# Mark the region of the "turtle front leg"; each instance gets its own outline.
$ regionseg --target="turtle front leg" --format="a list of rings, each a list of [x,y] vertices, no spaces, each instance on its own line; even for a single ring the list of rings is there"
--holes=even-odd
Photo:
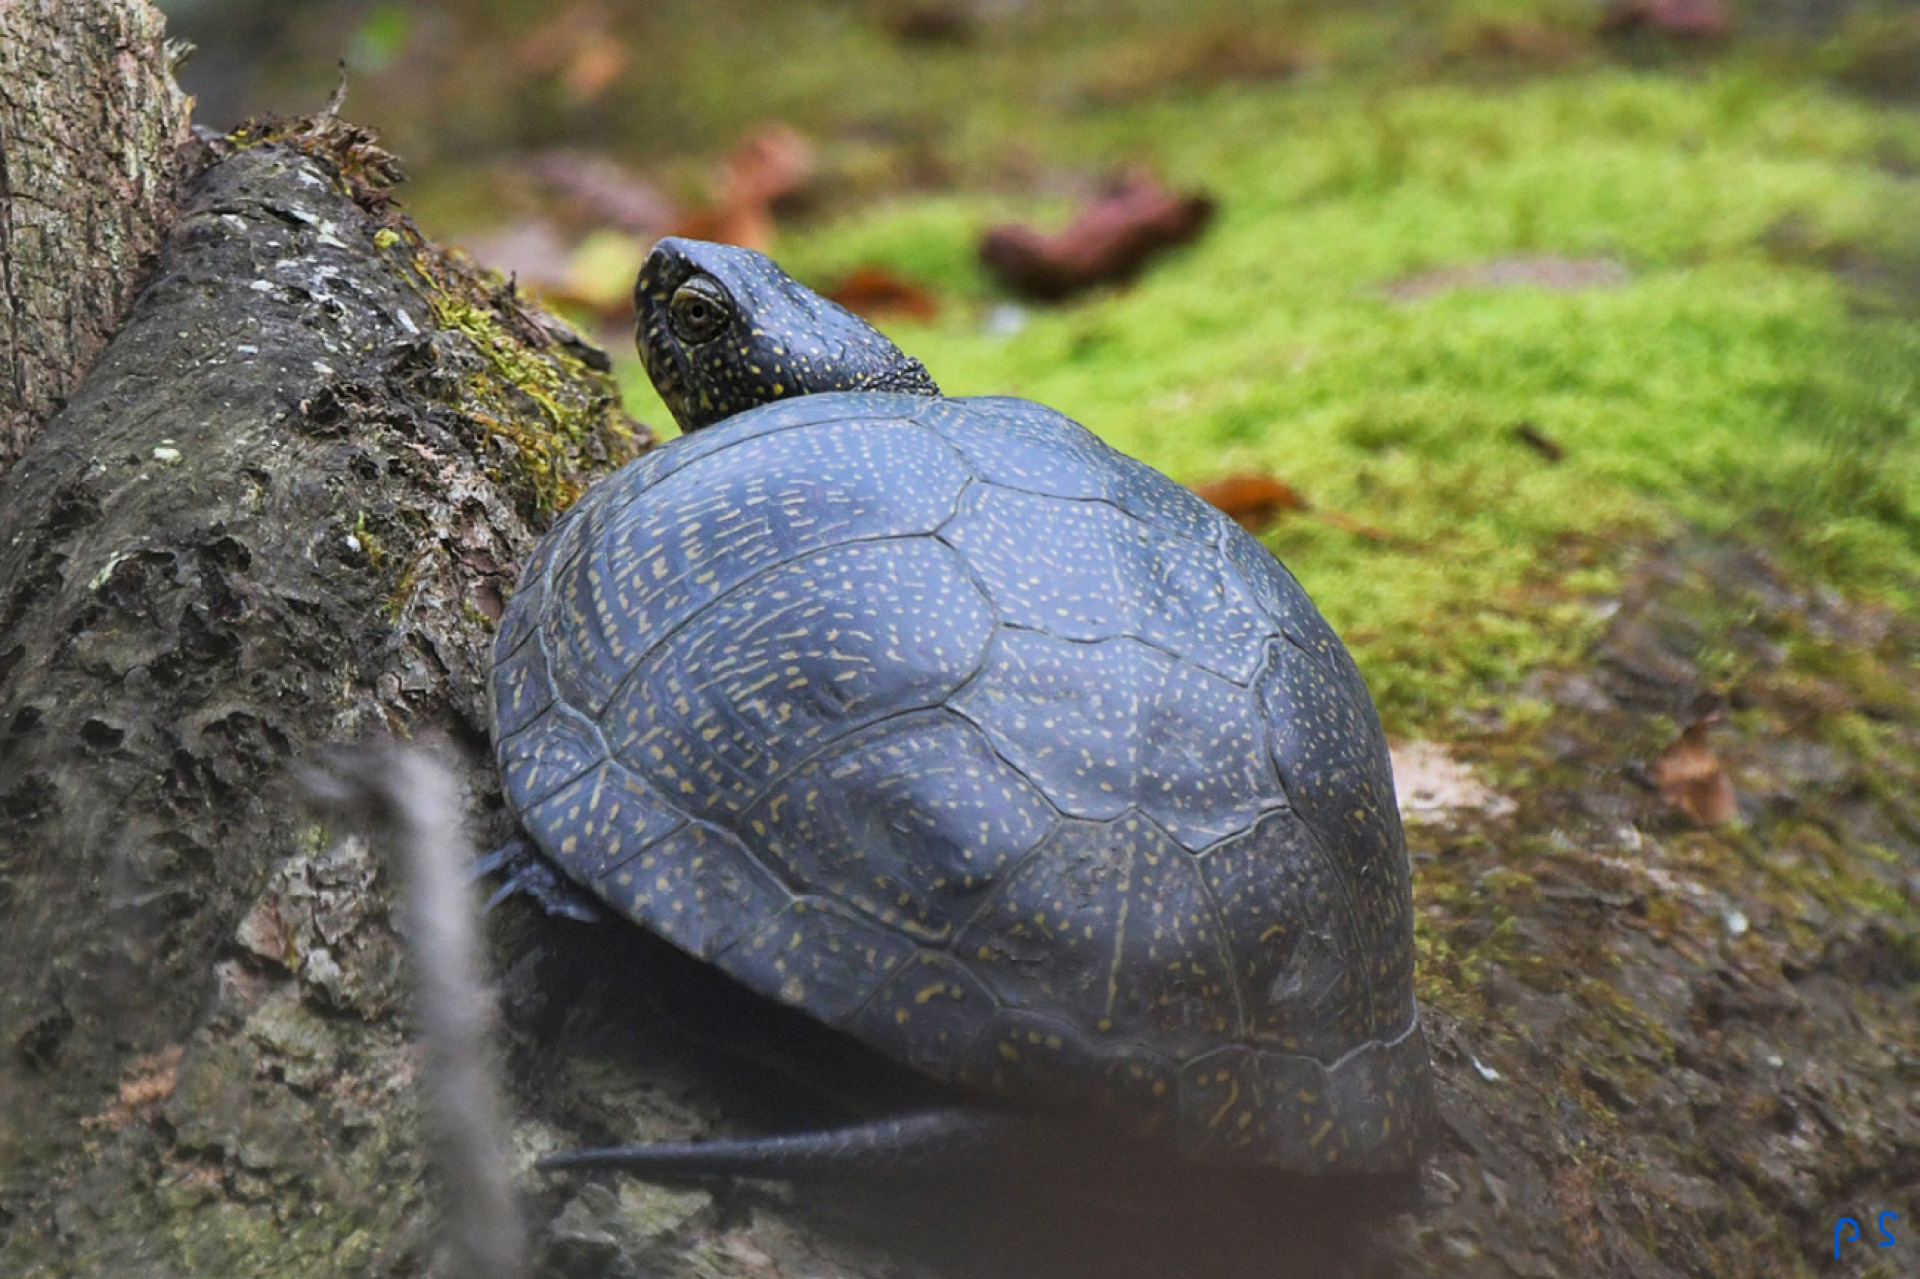
[[[472,877],[478,879],[497,874],[503,876],[501,884],[485,903],[484,910],[489,913],[512,896],[526,896],[548,915],[590,923],[602,922],[606,914],[592,896],[556,871],[525,836],[517,834],[502,845],[474,861]]]

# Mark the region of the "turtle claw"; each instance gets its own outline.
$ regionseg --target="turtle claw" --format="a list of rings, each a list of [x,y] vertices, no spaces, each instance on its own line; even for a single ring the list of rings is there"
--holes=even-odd
[[[590,896],[560,875],[524,837],[516,836],[497,849],[476,859],[472,867],[472,878],[478,879],[497,874],[504,875],[503,881],[484,904],[483,911],[489,914],[502,903],[516,895],[530,898],[546,915],[591,923],[601,922],[605,913]]]

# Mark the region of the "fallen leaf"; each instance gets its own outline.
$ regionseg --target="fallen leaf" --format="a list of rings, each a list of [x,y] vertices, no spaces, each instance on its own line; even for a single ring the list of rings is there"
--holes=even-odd
[[[770,209],[756,205],[743,206],[719,206],[693,212],[683,217],[674,227],[674,235],[734,245],[766,252],[772,245],[774,222]]]
[[[971,43],[977,34],[978,5],[964,0],[909,0],[890,5],[884,16],[886,24],[897,38],[908,43],[963,45]]]
[[[771,206],[801,194],[814,175],[814,147],[797,129],[776,120],[761,125],[738,144],[722,163],[720,193],[723,203],[753,202]]]
[[[855,268],[820,292],[830,300],[868,319],[902,316],[923,321],[930,320],[938,314],[938,302],[924,286],[879,266],[862,266]]]
[[[1566,454],[1565,448],[1529,421],[1523,420],[1512,426],[1512,432],[1517,439],[1531,448],[1548,462],[1557,464],[1563,460]]]
[[[979,258],[1004,286],[1016,293],[1039,300],[1059,300],[1103,283],[1123,281],[1137,274],[1154,254],[1196,238],[1210,221],[1216,205],[1206,194],[1176,195],[1143,170],[1130,170],[1119,177],[1104,194],[1087,206],[1065,230],[1051,237],[1027,225],[1000,225],[987,230],[979,246]]]
[[[1272,523],[1284,512],[1299,512],[1346,532],[1379,542],[1391,541],[1390,533],[1335,511],[1314,508],[1294,487],[1275,477],[1258,473],[1236,473],[1190,486],[1194,493],[1229,516],[1250,532],[1257,533]]]
[[[716,182],[716,201],[711,207],[683,217],[674,230],[676,234],[765,251],[772,243],[775,207],[804,193],[814,174],[813,145],[804,135],[782,122],[764,124],[739,143],[721,163]]]
[[[1600,23],[1600,29],[1611,35],[1643,29],[1689,40],[1711,40],[1727,36],[1732,30],[1732,16],[1722,0],[1625,0],[1610,9]]]
[[[1712,719],[1702,719],[1688,726],[1652,763],[1651,772],[1663,798],[1703,827],[1720,825],[1738,818],[1738,809],[1733,787],[1718,757],[1706,740]]]
[[[629,64],[629,53],[624,43],[615,36],[582,46],[566,64],[561,77],[563,87],[574,104],[583,105],[593,101],[619,80]]]
[[[1192,485],[1193,491],[1204,500],[1222,511],[1251,532],[1256,532],[1270,524],[1284,511],[1305,511],[1309,508],[1303,497],[1291,486],[1271,476],[1255,473],[1237,473]]]

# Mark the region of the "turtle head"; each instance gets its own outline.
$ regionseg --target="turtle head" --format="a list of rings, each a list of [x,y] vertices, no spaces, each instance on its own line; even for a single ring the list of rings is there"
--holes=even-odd
[[[857,316],[799,284],[764,254],[735,246],[671,237],[659,241],[642,267],[634,291],[637,344],[651,380],[683,431],[693,431],[754,407],[793,396],[836,391],[875,390],[935,396],[941,393],[923,366]]]

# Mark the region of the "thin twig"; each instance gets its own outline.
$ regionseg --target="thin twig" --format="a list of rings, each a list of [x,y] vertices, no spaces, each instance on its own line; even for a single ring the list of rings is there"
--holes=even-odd
[[[485,981],[469,874],[473,853],[464,836],[458,792],[451,772],[423,749],[388,741],[332,753],[326,774],[309,774],[305,781],[313,796],[374,833],[401,867],[416,1013],[425,1048],[428,1107],[436,1134],[445,1199],[442,1226],[455,1274],[474,1279],[522,1279],[527,1274],[525,1230],[511,1175],[502,1098],[487,1034],[492,1015],[491,995]]]

